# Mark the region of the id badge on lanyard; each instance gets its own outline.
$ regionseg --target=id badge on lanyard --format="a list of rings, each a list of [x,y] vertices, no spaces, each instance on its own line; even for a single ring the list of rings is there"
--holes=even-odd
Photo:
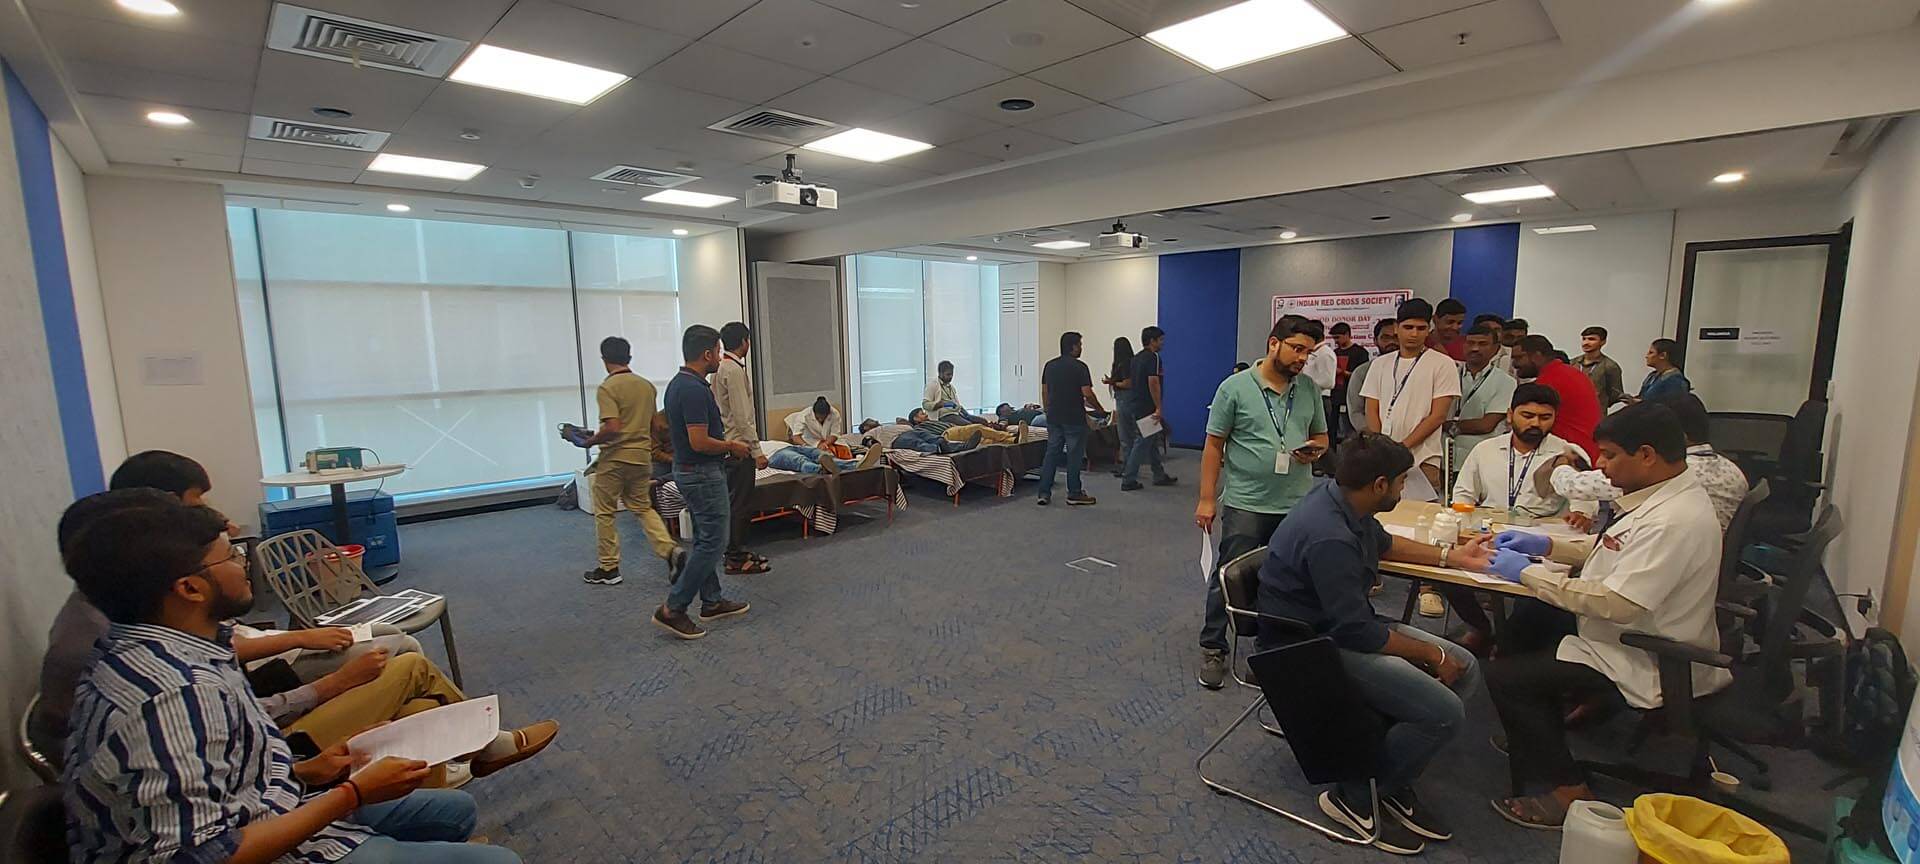
[[[1291,384],[1285,402],[1284,415],[1276,417],[1268,391],[1264,385],[1259,389],[1274,426],[1278,440],[1274,470],[1276,474],[1288,474],[1293,460],[1286,446],[1285,427],[1290,418],[1294,405],[1294,391]]]

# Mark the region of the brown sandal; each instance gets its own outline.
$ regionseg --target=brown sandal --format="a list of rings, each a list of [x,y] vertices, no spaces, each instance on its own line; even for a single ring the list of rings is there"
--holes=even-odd
[[[730,575],[750,575],[767,573],[772,569],[767,559],[757,556],[750,556],[742,559],[727,562],[725,572]]]
[[[1499,799],[1490,800],[1491,807],[1502,817],[1513,824],[1529,829],[1548,831],[1561,831],[1569,808],[1552,794]]]

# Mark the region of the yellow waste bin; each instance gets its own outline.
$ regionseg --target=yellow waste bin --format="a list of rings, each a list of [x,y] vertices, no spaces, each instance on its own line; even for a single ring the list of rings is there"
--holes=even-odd
[[[1626,813],[1626,822],[1645,860],[1665,864],[1790,864],[1790,855],[1783,841],[1765,826],[1733,810],[1694,797],[1670,794],[1649,794],[1640,796]]]

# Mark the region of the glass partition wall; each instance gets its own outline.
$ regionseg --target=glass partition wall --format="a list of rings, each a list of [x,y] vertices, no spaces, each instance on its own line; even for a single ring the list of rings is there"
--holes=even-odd
[[[849,416],[850,425],[867,416],[887,422],[918,406],[925,388],[943,359],[956,364],[954,385],[961,402],[976,412],[990,412],[1000,399],[1000,331],[997,266],[927,259],[882,253],[846,257],[851,340],[855,348],[850,353],[856,379]]]

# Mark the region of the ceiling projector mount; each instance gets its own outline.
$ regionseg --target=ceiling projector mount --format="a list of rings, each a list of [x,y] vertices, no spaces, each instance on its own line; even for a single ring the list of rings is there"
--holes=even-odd
[[[1100,234],[1092,245],[1094,249],[1109,250],[1124,250],[1144,248],[1150,242],[1144,234],[1129,232],[1123,222],[1116,221],[1109,232]]]
[[[804,171],[797,167],[795,154],[790,153],[785,156],[786,166],[778,176],[770,174],[754,175],[757,184],[746,191],[745,200],[748,208],[798,213],[837,209],[837,191],[829,187],[808,183],[803,179]]]

